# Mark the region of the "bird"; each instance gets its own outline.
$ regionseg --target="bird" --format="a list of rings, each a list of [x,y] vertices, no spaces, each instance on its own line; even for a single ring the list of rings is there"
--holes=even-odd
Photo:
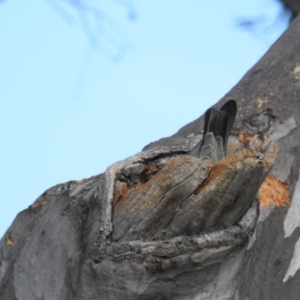
[[[233,125],[237,110],[236,100],[229,100],[222,106],[220,110],[214,108],[210,108],[206,111],[205,116],[203,138],[198,144],[188,152],[188,155],[196,157],[203,160],[211,160],[215,162],[223,158],[226,154],[228,141],[231,130]]]

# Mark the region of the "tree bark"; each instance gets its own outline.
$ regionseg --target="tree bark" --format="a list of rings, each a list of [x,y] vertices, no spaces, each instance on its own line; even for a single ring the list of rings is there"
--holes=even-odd
[[[202,161],[186,154],[200,139],[203,126],[203,117],[189,123],[172,136],[150,144],[141,153],[110,166],[104,173],[82,181],[73,181],[50,188],[27,209],[19,214],[0,242],[0,295],[3,300],[23,299],[180,299],[185,300],[208,299],[271,299],[299,299],[300,214],[300,176],[299,172],[300,150],[300,49],[300,19],[298,18],[268,52],[216,106],[218,108],[229,99],[236,99],[239,109],[232,134],[229,140],[229,155],[218,162]],[[291,205],[285,205],[290,197]],[[256,197],[259,193],[259,205]]]

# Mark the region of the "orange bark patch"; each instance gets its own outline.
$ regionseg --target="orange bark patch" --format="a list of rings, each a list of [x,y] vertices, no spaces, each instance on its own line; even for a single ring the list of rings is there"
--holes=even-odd
[[[34,210],[37,209],[42,206],[46,205],[47,202],[45,198],[43,197],[42,197],[38,199],[29,207]]]
[[[278,206],[284,206],[288,204],[290,204],[289,192],[289,188],[288,184],[282,182],[273,176],[267,176],[265,180],[262,184],[258,192],[259,196],[260,204],[260,209],[264,207],[265,206],[269,206],[273,205]]]
[[[114,206],[116,206],[119,201],[121,201],[123,196],[127,193],[127,184],[123,182],[121,182],[120,181],[119,186],[116,192],[114,193],[112,201]]]
[[[92,267],[95,268],[100,264],[100,261],[98,260],[93,260],[92,263]]]
[[[146,174],[151,174],[149,175],[157,173],[159,170],[159,168],[157,164],[153,163],[148,165],[148,171],[147,169]]]
[[[227,156],[221,160],[213,164],[212,168],[208,168],[207,172],[209,172],[205,180],[192,194],[197,195],[199,192],[204,190],[211,185],[212,182],[218,182],[222,185],[222,180],[216,180],[218,179],[226,177],[229,170],[232,167],[236,169],[238,168],[237,165],[239,162],[243,162],[244,167],[247,168],[252,166],[252,162],[251,161],[247,161],[247,158],[250,158],[256,155],[255,154],[251,149],[241,149],[241,150]]]
[[[137,180],[134,185],[123,187],[120,185],[117,188],[113,196],[113,203],[117,210],[133,193],[136,195],[140,193],[145,193],[149,188],[153,186],[158,186],[157,191],[154,191],[154,193],[160,191],[160,187],[164,186],[163,187],[166,191],[170,190],[173,186],[170,180],[175,172],[176,175],[181,168],[192,163],[191,160],[197,160],[190,156],[179,156],[181,157],[176,157],[169,160],[164,167],[153,166],[149,166],[145,175],[149,176],[148,180],[145,182]],[[141,200],[142,204],[132,206],[127,210],[134,214],[137,210],[140,210],[149,205],[153,204],[152,200],[149,196],[144,198],[150,201],[142,201]],[[156,196],[153,196],[154,201]]]
[[[13,239],[11,235],[7,235],[5,238],[7,246],[8,245],[13,245]]]
[[[244,144],[248,144],[252,142],[252,141],[257,139],[258,137],[258,135],[256,134],[252,136],[250,136],[242,132],[239,132],[238,134],[238,138],[240,142]]]
[[[225,164],[215,164],[212,169],[208,169],[209,174],[208,175],[206,179],[193,193],[195,195],[197,195],[202,189],[202,191],[206,189],[205,188],[210,186],[210,183],[214,181],[217,178],[221,177],[222,174],[226,169],[227,168]]]
[[[227,153],[229,151],[233,152],[241,149],[240,148],[239,146],[234,144],[231,144],[227,146]]]

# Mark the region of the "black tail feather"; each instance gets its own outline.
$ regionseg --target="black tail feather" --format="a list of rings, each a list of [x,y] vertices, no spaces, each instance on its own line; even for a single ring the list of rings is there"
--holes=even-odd
[[[222,106],[221,111],[225,112],[228,116],[228,123],[226,127],[226,131],[224,136],[225,138],[225,139],[223,138],[224,147],[225,155],[226,153],[228,140],[234,121],[236,116],[237,110],[236,100],[229,100]]]
[[[189,153],[189,155],[194,156],[200,158],[201,149],[204,145],[205,136],[211,132],[215,138],[219,137],[222,138],[223,144],[223,150],[225,156],[226,154],[227,145],[231,129],[233,125],[237,110],[236,103],[234,100],[230,100],[224,104],[220,110],[217,110],[213,108],[210,108],[206,111],[205,116],[203,138]]]

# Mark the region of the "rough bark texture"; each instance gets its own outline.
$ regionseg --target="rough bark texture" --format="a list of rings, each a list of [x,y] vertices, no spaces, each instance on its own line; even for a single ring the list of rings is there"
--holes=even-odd
[[[300,150],[300,20],[298,17],[289,29],[271,48],[268,52],[216,106],[220,107],[229,98],[236,99],[239,109],[234,125],[235,133],[229,140],[231,154],[216,164],[187,156],[187,151],[200,141],[203,117],[185,126],[174,135],[149,145],[139,154],[110,166],[105,173],[83,181],[75,181],[58,185],[48,190],[30,207],[19,214],[0,242],[0,300],[63,299],[176,299],[188,300],[205,299],[270,299],[299,299],[300,261],[300,175],[299,170]],[[255,196],[275,158],[274,165],[260,195],[261,211],[258,219],[258,205]],[[281,207],[287,197],[280,192],[287,187],[292,200],[291,205]],[[279,148],[276,158],[277,142],[273,139],[278,140]]]

